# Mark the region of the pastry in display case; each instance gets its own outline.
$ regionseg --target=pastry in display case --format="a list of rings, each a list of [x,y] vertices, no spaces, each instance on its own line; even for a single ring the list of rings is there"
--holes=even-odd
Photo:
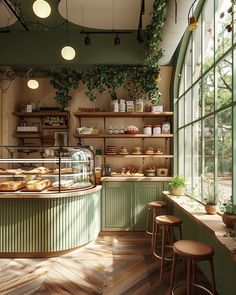
[[[40,147],[27,147],[27,154],[25,151],[25,147],[1,146],[0,148],[2,157],[0,159],[0,192],[23,192],[28,193],[32,192],[49,193],[64,192],[74,190],[83,190],[95,187],[95,174],[94,155],[91,149],[87,147],[58,147],[54,146]]]

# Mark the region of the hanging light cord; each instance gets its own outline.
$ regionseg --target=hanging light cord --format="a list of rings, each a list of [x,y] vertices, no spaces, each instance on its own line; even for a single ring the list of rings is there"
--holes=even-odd
[[[189,23],[190,15],[191,9],[193,14],[193,7],[195,3],[197,0],[194,0],[192,4],[189,9],[188,14],[188,21]]]
[[[66,1],[66,13],[67,25],[66,30],[67,34],[66,39],[68,45],[69,43],[69,29],[68,14],[68,4],[67,0]]]
[[[175,24],[177,24],[177,0],[175,0]]]

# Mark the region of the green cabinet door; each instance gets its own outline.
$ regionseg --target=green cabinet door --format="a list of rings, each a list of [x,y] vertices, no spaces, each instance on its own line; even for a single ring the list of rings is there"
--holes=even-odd
[[[132,190],[133,184],[130,182],[107,182],[103,183],[102,202],[102,230],[132,230]]]
[[[162,200],[163,198],[162,194],[164,182],[139,182],[141,183],[136,182],[134,187],[133,208],[134,208],[133,229],[139,231],[145,230],[146,224],[146,219],[147,203],[153,200]]]

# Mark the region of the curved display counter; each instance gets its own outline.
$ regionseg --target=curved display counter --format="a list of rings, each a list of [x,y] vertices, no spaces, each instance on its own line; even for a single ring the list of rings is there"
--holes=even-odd
[[[101,185],[94,188],[82,191],[75,191],[50,194],[30,193],[0,193],[0,257],[44,257],[57,256],[87,243],[97,237],[101,229]]]

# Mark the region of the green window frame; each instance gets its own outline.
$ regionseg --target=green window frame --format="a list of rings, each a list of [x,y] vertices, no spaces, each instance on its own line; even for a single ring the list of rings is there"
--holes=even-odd
[[[218,196],[221,209],[224,202],[233,195],[236,204],[236,179],[232,176],[236,174],[236,120],[236,25],[230,12],[230,5],[236,10],[236,5],[232,4],[231,0],[199,0],[194,13],[200,25],[196,30],[190,33],[186,29],[179,51],[174,76],[173,94],[174,100],[174,123],[175,145],[174,149],[175,157],[175,174],[183,175],[187,182],[187,193],[205,204],[206,190],[207,188],[205,179],[206,175],[213,182],[214,194]],[[232,31],[228,31],[227,27],[229,23],[232,27]]]

